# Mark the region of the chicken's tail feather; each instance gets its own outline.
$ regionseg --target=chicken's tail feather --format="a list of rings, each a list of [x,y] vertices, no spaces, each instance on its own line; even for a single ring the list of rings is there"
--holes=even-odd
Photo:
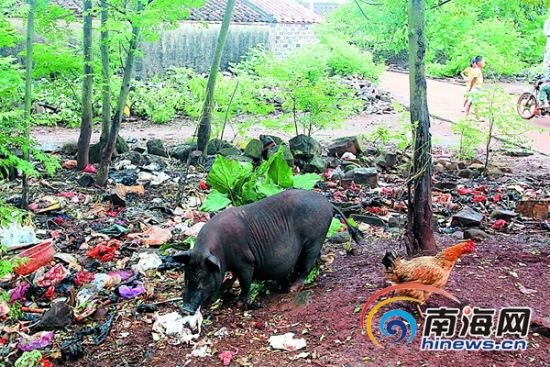
[[[387,251],[385,255],[382,260],[382,263],[387,271],[391,271],[395,266],[395,261],[399,258],[398,254],[394,251]]]

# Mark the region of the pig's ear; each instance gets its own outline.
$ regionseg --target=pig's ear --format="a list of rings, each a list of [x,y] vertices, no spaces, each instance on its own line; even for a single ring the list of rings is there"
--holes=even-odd
[[[209,255],[206,259],[206,265],[216,271],[221,271],[221,264],[219,258],[213,255]]]
[[[185,264],[187,264],[190,259],[191,256],[190,251],[186,250],[188,251],[180,251],[173,255],[173,257],[174,261]]]

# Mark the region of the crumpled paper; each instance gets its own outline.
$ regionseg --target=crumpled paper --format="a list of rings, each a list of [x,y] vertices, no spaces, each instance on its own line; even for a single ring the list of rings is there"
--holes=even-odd
[[[152,326],[154,340],[159,340],[162,335],[168,338],[168,342],[173,345],[178,345],[182,343],[186,343],[188,344],[192,341],[198,339],[200,335],[203,318],[199,308],[194,315],[182,317],[178,312],[174,312],[160,316],[158,318]]]

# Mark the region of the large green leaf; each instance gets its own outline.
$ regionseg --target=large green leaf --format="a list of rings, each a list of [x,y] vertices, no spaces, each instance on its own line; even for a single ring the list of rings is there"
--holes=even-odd
[[[345,225],[335,218],[333,218],[331,222],[331,224],[328,230],[326,237],[328,238],[332,236],[342,230],[343,227],[345,227]]]
[[[199,210],[203,211],[212,212],[218,211],[225,208],[230,204],[231,204],[231,200],[224,194],[214,189],[207,197],[205,201],[199,209]]]
[[[265,180],[262,180],[257,182],[257,190],[259,194],[263,197],[268,197],[276,194],[282,191],[283,189],[279,186],[269,181]]]
[[[218,156],[215,161],[207,177],[207,183],[214,189],[224,194],[226,194],[234,189],[236,184],[248,174],[252,172],[253,168],[252,164],[240,162],[228,159],[222,156]]]
[[[297,175],[292,177],[293,183],[292,187],[308,190],[314,189],[313,188],[317,182],[321,180],[321,176],[317,174],[311,173],[309,174]]]
[[[273,160],[270,165],[267,174],[271,181],[275,184],[280,186],[284,188],[289,188],[293,186],[292,171],[288,165],[283,156],[284,148],[280,147],[279,151],[273,155]]]

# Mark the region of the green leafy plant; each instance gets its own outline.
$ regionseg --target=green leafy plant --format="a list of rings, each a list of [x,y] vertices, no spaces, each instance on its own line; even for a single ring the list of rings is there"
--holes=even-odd
[[[316,182],[320,180],[320,176],[315,174],[309,174],[293,177],[291,169],[283,158],[284,149],[281,149],[255,169],[252,164],[229,159],[222,156],[217,157],[207,177],[207,183],[213,188],[200,209],[204,211],[218,211],[232,204],[237,206],[253,202],[280,192],[286,188],[312,189]]]
[[[452,126],[452,131],[460,136],[460,141],[457,152],[457,157],[462,159],[466,159],[471,158],[475,156],[480,144],[483,140],[483,134],[478,128],[473,125],[472,121],[465,119],[460,119],[457,123]]]
[[[523,146],[528,145],[529,139],[525,133],[531,129],[529,124],[520,118],[517,114],[514,107],[510,102],[510,95],[501,87],[493,86],[481,90],[478,100],[473,106],[474,113],[472,114],[479,120],[475,123],[479,127],[485,148],[485,153],[484,172],[487,173],[487,168],[491,157],[490,154],[496,138],[502,142],[505,147],[510,146]]]

